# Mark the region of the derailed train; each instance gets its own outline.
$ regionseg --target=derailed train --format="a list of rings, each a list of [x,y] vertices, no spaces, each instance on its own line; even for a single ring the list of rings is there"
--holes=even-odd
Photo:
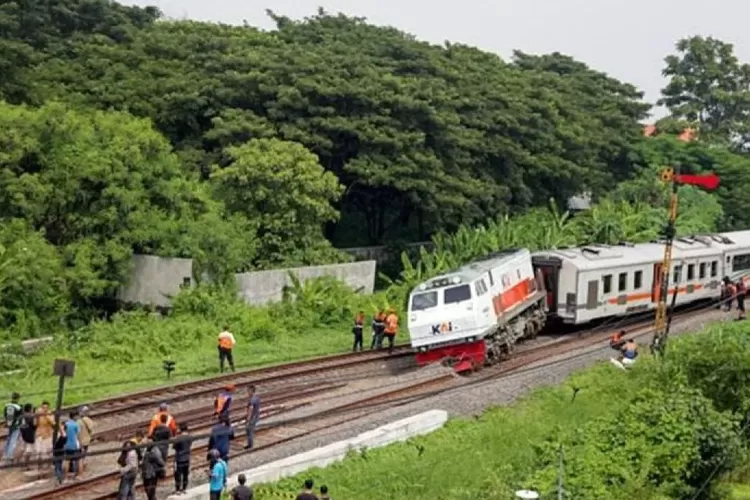
[[[577,325],[603,318],[631,315],[655,309],[660,297],[664,242],[651,242],[642,244],[598,245],[531,252],[525,249],[514,249],[495,253],[420,284],[410,294],[408,308],[408,330],[419,366],[449,360],[458,371],[494,363],[510,354],[517,342],[537,336],[550,318]],[[677,289],[677,306],[707,299],[720,299],[722,278],[750,281],[750,230],[680,237],[674,241],[669,284],[669,295]]]

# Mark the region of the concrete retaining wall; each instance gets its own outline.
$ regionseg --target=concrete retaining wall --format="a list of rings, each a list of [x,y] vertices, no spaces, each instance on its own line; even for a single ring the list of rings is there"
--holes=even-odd
[[[121,301],[129,303],[136,303],[161,307],[168,307],[171,302],[170,297],[176,295],[184,285],[192,285],[193,268],[192,259],[182,258],[165,258],[147,255],[134,255],[131,259],[131,270],[129,282],[119,290],[117,297]]]
[[[290,284],[288,275],[290,271],[303,282],[308,279],[328,275],[336,278],[362,293],[373,293],[376,270],[376,261],[364,261],[342,264],[261,271],[235,275],[240,295],[248,304],[257,305],[281,299],[283,288]],[[129,282],[119,290],[117,298],[124,302],[164,307],[169,307],[172,296],[176,295],[184,286],[193,286],[193,259],[175,258],[165,258],[147,255],[133,255],[131,262],[131,272]]]
[[[340,460],[350,451],[365,448],[371,449],[406,440],[412,437],[430,433],[442,427],[448,419],[448,413],[443,410],[433,410],[400,420],[359,435],[354,438],[333,443],[329,445],[260,466],[256,468],[234,474],[228,479],[227,486],[229,491],[237,485],[237,476],[241,473],[245,474],[248,485],[273,482],[286,477],[292,476],[314,467],[324,467]],[[187,490],[187,495],[174,495],[167,498],[171,500],[185,499],[198,500],[209,500],[209,489],[207,484]]]
[[[369,294],[373,292],[375,279],[376,265],[375,261],[358,262],[332,265],[261,271],[245,273],[235,275],[240,295],[248,304],[258,305],[273,301],[281,300],[284,287],[291,285],[289,277],[290,272],[303,282],[311,278],[326,276],[332,276],[343,282],[355,290]]]
[[[340,249],[339,250],[353,256],[357,261],[368,260],[374,260],[380,264],[389,259],[395,257],[397,258],[401,255],[394,255],[392,247],[384,246],[373,246],[369,247],[355,247]],[[429,250],[434,246],[431,241],[412,243],[403,246],[407,250],[418,250],[419,246],[423,246]]]

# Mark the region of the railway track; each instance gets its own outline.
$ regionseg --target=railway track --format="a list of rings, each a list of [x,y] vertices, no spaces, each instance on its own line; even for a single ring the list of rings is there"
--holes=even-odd
[[[390,355],[386,350],[339,354],[292,363],[230,373],[208,378],[165,386],[85,403],[90,408],[89,417],[96,419],[107,418],[122,414],[131,414],[135,411],[154,408],[163,401],[175,403],[213,395],[226,385],[230,383],[239,389],[253,384],[262,385],[275,383],[306,376],[314,376],[326,371],[348,368],[360,364],[408,356],[412,353],[409,345],[396,346]],[[7,429],[1,429],[0,434],[0,445],[7,439]],[[63,407],[63,414],[85,405],[81,405]]]
[[[417,397],[427,389],[439,387],[456,381],[456,375],[448,373],[405,385],[396,389],[383,391],[378,394],[335,406],[309,415],[276,423],[261,425],[256,430],[255,439],[258,444],[253,451],[266,449],[304,437],[328,428],[358,419],[380,410],[396,399],[402,405],[404,398]],[[69,483],[55,489],[24,497],[29,500],[33,500],[85,498],[89,500],[115,498],[119,472],[115,471],[85,480]],[[192,450],[191,470],[199,470],[206,468],[207,443],[199,443],[195,441]],[[230,461],[252,452],[241,448],[244,431],[243,421],[235,426],[235,440],[233,441],[229,457]],[[172,457],[168,457],[166,465],[167,480],[172,477]],[[142,485],[138,485],[138,490],[142,491]]]

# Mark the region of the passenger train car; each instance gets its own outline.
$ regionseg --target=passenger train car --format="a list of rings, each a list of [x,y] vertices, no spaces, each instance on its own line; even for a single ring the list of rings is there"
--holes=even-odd
[[[645,312],[656,308],[661,292],[661,274],[664,246],[662,241],[641,244],[597,245],[541,251],[532,254],[526,250],[512,250],[491,255],[421,284],[410,294],[408,328],[419,366],[446,359],[453,360],[457,371],[496,361],[511,352],[515,342],[537,335],[549,317],[571,324],[584,324],[596,319]],[[674,242],[668,292],[671,296],[677,290],[676,305],[682,305],[705,299],[719,299],[722,278],[750,281],[750,230],[678,238]]]

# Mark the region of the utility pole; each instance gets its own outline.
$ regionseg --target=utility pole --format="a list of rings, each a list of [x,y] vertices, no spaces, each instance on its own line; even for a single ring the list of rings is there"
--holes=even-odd
[[[65,379],[68,377],[72,378],[74,376],[75,366],[75,362],[73,361],[61,359],[55,359],[53,367],[53,375],[58,376],[59,377],[55,415],[55,422],[53,432],[53,447],[57,440],[59,435],[59,426],[61,418]]]

